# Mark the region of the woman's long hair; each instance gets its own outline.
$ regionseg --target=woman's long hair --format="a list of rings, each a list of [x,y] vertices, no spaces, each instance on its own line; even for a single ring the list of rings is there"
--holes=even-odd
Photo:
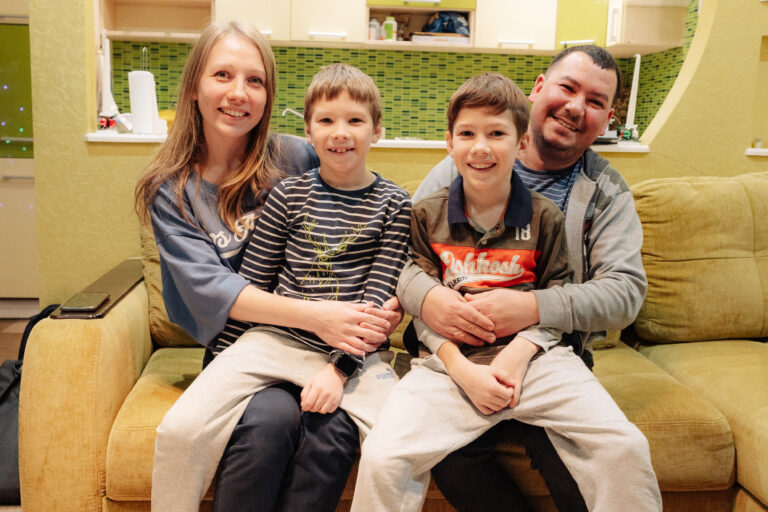
[[[233,34],[251,41],[260,53],[266,70],[265,86],[267,95],[262,118],[249,134],[244,161],[239,169],[232,173],[218,189],[218,212],[221,218],[232,231],[237,231],[237,222],[243,215],[243,204],[246,197],[257,197],[261,189],[268,189],[279,172],[274,163],[277,148],[269,140],[269,127],[276,86],[275,60],[269,44],[253,26],[237,22],[212,23],[204,30],[189,56],[183,72],[174,122],[166,140],[148,165],[145,173],[136,186],[135,195],[135,208],[142,222],[149,222],[149,210],[161,186],[169,180],[174,180],[174,192],[177,199],[179,211],[186,217],[183,207],[183,190],[193,171],[193,164],[201,162],[205,156],[206,147],[202,118],[195,99],[201,77],[212,48],[225,35]]]

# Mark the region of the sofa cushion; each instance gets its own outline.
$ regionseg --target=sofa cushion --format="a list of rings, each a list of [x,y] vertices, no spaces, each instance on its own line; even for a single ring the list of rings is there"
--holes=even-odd
[[[106,458],[106,497],[113,500],[148,500],[150,495],[153,458],[156,429],[171,406],[201,371],[204,350],[200,348],[164,348],[154,352],[137,382],[125,400],[115,420],[108,440]]]
[[[642,182],[632,187],[635,203],[643,226],[644,240],[642,256],[649,283],[647,295],[635,323],[635,331],[643,339],[656,342],[695,341],[768,336],[768,241],[768,172],[731,177],[700,177],[657,179]]]
[[[733,483],[735,454],[730,428],[724,416],[711,404],[697,394],[692,392],[655,364],[620,341],[615,347],[594,352],[595,362],[595,374],[629,419],[636,424],[649,440],[652,462],[662,491],[720,490],[729,488]],[[530,461],[514,436],[505,432],[505,441],[500,443],[500,459],[528,495],[541,495],[547,493],[545,485],[539,474],[530,468]]]
[[[140,229],[142,252],[143,272],[149,298],[149,326],[154,342],[160,346],[200,346],[183,328],[169,320],[162,296],[162,285],[159,253],[152,228],[141,221]]]
[[[746,340],[731,340],[690,343],[682,345],[655,345],[641,348],[641,352],[688,387],[697,395],[705,398],[721,411],[731,426],[737,454],[736,464],[737,470],[736,475],[739,483],[764,503],[768,503],[768,414],[768,344]]]

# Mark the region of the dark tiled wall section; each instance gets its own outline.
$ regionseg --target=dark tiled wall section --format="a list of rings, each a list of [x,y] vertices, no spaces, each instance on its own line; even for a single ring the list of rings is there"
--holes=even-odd
[[[280,116],[286,106],[302,111],[304,93],[313,75],[322,65],[335,62],[345,62],[357,66],[372,77],[380,89],[384,102],[384,124],[387,138],[402,136],[443,139],[445,130],[445,109],[451,94],[466,78],[483,71],[496,71],[511,77],[527,94],[533,85],[537,76],[545,70],[551,58],[543,56],[353,49],[276,47],[274,51],[278,70],[277,98],[273,112],[272,128],[279,132],[303,134],[303,122],[294,115]],[[142,43],[114,41],[113,46],[113,92],[120,111],[130,111],[127,72],[142,68],[142,48],[147,47],[149,68],[155,75],[159,109],[173,109],[182,69],[191,45],[182,43]],[[688,51],[698,17],[698,0],[690,0],[684,47],[642,56],[636,120],[641,133],[651,121],[673,84]],[[617,59],[626,83],[624,95],[628,94],[635,59]],[[627,112],[618,111],[617,116],[622,123]]]

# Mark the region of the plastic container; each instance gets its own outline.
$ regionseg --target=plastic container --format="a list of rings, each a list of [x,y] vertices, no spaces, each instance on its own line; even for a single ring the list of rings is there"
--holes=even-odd
[[[369,22],[369,33],[368,40],[381,40],[381,25],[376,18],[372,18]]]
[[[390,41],[397,41],[397,22],[393,16],[387,16],[386,21],[382,24],[383,40]]]

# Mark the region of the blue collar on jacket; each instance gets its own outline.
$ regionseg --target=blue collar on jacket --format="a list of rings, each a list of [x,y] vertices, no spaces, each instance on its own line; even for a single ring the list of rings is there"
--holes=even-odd
[[[504,216],[505,226],[518,227],[524,228],[531,221],[532,215],[532,204],[531,193],[516,173],[512,171],[511,180],[511,193]],[[463,189],[463,179],[460,174],[450,185],[448,203],[448,221],[450,224],[463,223],[470,223],[466,215],[465,200]]]

